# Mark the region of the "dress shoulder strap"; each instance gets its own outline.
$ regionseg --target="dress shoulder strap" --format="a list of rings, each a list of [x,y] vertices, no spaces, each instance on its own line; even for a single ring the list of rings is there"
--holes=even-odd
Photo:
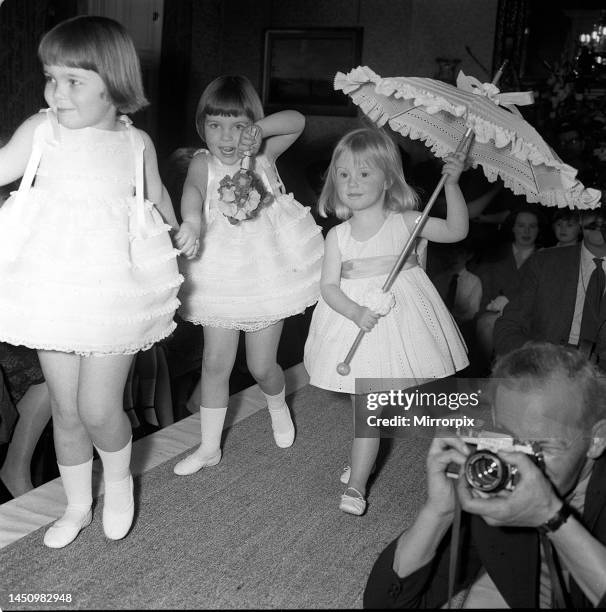
[[[39,113],[46,113],[47,121],[43,121],[35,128],[32,141],[32,150],[17,192],[17,196],[20,200],[32,185],[42,156],[43,148],[45,143],[54,141],[57,142],[60,140],[60,132],[55,113],[49,108],[40,110]]]
[[[126,127],[129,136],[135,159],[135,190],[136,232],[135,236],[143,239],[147,238],[148,234],[146,223],[145,208],[145,188],[144,159],[145,143],[138,129],[134,127],[129,117],[122,115],[119,119]]]
[[[218,178],[219,172],[215,162],[215,159],[211,153],[206,149],[201,148],[195,151],[194,156],[200,155],[205,156],[207,163],[207,175],[205,199],[203,205],[203,215],[207,218],[210,211],[210,188],[213,181]]]
[[[335,230],[339,251],[343,253],[344,246],[349,237],[351,233],[351,228],[350,224],[346,221],[345,221],[335,226]]]

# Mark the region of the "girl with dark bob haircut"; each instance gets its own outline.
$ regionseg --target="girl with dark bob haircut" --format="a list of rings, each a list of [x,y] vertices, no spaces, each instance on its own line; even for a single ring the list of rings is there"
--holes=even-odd
[[[145,96],[142,82],[139,58],[131,38],[123,26],[114,20],[100,16],[79,16],[62,22],[44,35],[39,46],[38,55],[42,65],[58,65],[94,71],[99,74],[105,84],[110,98],[120,113],[129,114],[146,107],[149,103]]]

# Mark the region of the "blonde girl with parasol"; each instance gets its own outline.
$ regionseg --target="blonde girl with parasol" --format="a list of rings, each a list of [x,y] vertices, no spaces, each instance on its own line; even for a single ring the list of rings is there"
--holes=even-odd
[[[320,216],[332,212],[344,222],[329,231],[326,239],[321,282],[321,297],[314,312],[305,349],[305,364],[310,376],[310,383],[324,389],[352,394],[352,405],[356,393],[365,393],[364,389],[356,388],[356,379],[408,379],[411,385],[449,376],[468,365],[466,347],[454,320],[414,254],[404,264],[389,292],[383,293],[381,287],[421,215],[417,210],[417,196],[405,180],[399,154],[393,142],[381,129],[363,128],[348,133],[338,143],[333,154],[319,202]],[[444,167],[447,219],[428,218],[419,234],[421,238],[438,242],[457,242],[466,236],[468,229],[468,213],[458,182],[464,163],[464,153],[456,153],[447,157]],[[346,468],[340,480],[349,485],[341,497],[340,510],[361,516],[366,510],[366,485],[379,449],[379,437],[354,437],[351,452],[351,467]],[[335,368],[359,329],[367,333],[353,360],[348,375],[338,374]]]
[[[275,441],[280,448],[290,447],[294,442],[295,430],[285,398],[284,374],[277,362],[277,350],[284,318],[301,312],[318,300],[323,238],[308,209],[286,194],[275,167],[275,160],[293,144],[304,130],[305,118],[296,111],[283,111],[264,117],[261,101],[249,80],[241,76],[221,76],[209,84],[201,96],[196,113],[196,129],[208,148],[198,152],[191,161],[184,187],[181,205],[183,222],[175,240],[187,260],[181,263],[185,280],[181,293],[181,317],[203,327],[204,343],[201,378],[201,446],[174,466],[177,475],[190,475],[207,466],[217,465],[221,458],[221,435],[227,409],[230,375],[235,360],[240,332],[245,331],[247,366],[266,397]],[[242,153],[257,153],[253,172],[241,172]]]

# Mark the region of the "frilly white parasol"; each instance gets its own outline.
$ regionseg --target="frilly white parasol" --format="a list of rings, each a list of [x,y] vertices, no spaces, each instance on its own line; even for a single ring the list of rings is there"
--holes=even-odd
[[[396,132],[412,139],[422,140],[438,158],[444,158],[455,150],[469,128],[473,131],[474,137],[468,152],[468,159],[474,167],[480,166],[489,181],[494,182],[499,176],[507,188],[517,195],[522,195],[530,202],[538,202],[549,207],[593,208],[599,205],[600,191],[585,187],[576,178],[577,170],[560,159],[539,134],[520,114],[514,106],[529,104],[533,101],[531,92],[501,93],[494,83],[481,83],[476,79],[460,72],[456,87],[433,79],[417,77],[398,77],[382,78],[367,67],[358,67],[347,74],[339,73],[335,76],[335,88],[349,95],[365,114],[379,126],[387,125]]]

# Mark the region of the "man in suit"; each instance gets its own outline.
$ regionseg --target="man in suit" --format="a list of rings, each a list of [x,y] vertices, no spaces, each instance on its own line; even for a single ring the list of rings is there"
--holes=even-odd
[[[587,302],[585,298],[592,281],[592,277],[605,276],[606,241],[604,235],[606,228],[606,207],[597,210],[583,212],[581,220],[584,241],[576,246],[547,249],[534,254],[526,263],[518,291],[509,302],[495,325],[494,336],[495,351],[497,355],[502,355],[530,340],[543,340],[556,344],[577,346],[598,359],[601,353],[602,368],[606,367],[606,299],[602,299],[604,283],[597,283],[602,290],[596,301]]]
[[[471,452],[470,446],[457,436],[434,438],[427,459],[427,498],[411,527],[382,551],[371,572],[364,595],[365,608],[434,608],[447,603],[450,548],[457,500],[462,510],[456,590],[468,589],[464,608],[530,608],[568,606],[579,607],[606,606],[606,403],[605,382],[579,351],[546,343],[530,343],[498,360],[493,375],[494,427],[520,440],[531,441],[544,463],[541,469],[525,453],[498,451],[501,458],[517,468],[517,481],[512,490],[503,490],[486,497],[480,496],[463,475],[456,482],[445,473],[452,462],[462,466]],[[558,561],[566,579],[561,580],[554,569]]]

